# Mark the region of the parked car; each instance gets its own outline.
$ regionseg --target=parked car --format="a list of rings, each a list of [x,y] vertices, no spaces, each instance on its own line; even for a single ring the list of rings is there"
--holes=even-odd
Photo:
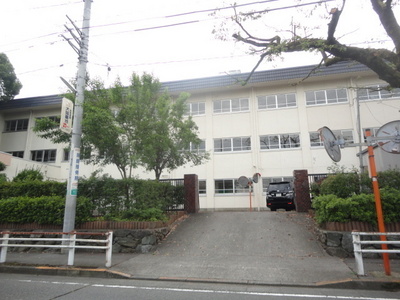
[[[272,211],[276,211],[277,208],[282,208],[288,211],[296,209],[295,202],[295,196],[294,189],[291,182],[287,181],[283,181],[281,182],[273,182],[269,184],[267,191],[266,203],[268,208]]]

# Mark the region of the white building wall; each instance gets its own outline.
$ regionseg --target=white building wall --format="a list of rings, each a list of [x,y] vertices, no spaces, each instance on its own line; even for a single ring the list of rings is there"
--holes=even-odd
[[[201,210],[248,208],[250,204],[249,193],[245,190],[235,194],[215,194],[215,180],[237,179],[241,176],[251,177],[255,173],[261,173],[263,178],[291,177],[294,170],[307,169],[309,174],[318,173],[326,173],[333,162],[326,153],[324,147],[311,147],[309,135],[325,125],[332,130],[352,130],[355,143],[360,142],[360,132],[358,132],[358,106],[361,114],[361,128],[378,128],[390,121],[400,119],[400,98],[372,101],[364,101],[357,105],[355,87],[380,83],[374,74],[355,74],[351,73],[309,78],[302,82],[301,78],[290,81],[268,82],[243,87],[239,85],[211,90],[192,91],[188,102],[205,102],[205,115],[192,116],[198,127],[200,138],[206,140],[206,149],[210,154],[210,160],[201,166],[186,165],[173,171],[163,173],[161,178],[183,178],[184,174],[197,174],[200,180],[206,180],[206,194],[200,194],[200,206]],[[30,117],[30,127],[36,117],[59,115],[60,107],[49,109],[42,108],[38,110],[30,111],[0,113],[0,127],[3,131],[0,141],[0,150],[5,152],[25,150],[25,160],[29,160],[30,150],[57,149],[56,163],[42,164],[47,166],[46,172],[53,177],[63,181],[68,177],[69,163],[62,160],[65,145],[54,145],[49,141],[37,137],[32,131],[8,133],[4,132],[4,120]],[[305,91],[321,90],[347,87],[348,102],[343,103],[311,106],[306,105]],[[299,134],[301,147],[284,149],[260,150],[260,135]],[[286,94],[295,92],[297,101],[296,107],[272,109],[258,109],[258,96],[265,95]],[[214,138],[251,137],[251,150],[236,152],[214,152]],[[249,98],[249,110],[244,112],[213,113],[213,101],[233,98]],[[348,147],[341,149],[342,159],[338,164],[347,168],[359,168],[358,147]],[[99,167],[81,163],[79,175],[88,177],[98,169],[118,179],[120,175],[115,166]],[[262,182],[255,185],[252,203],[252,207],[265,207],[265,200],[262,194]],[[146,179],[153,179],[155,174],[139,168],[134,171],[133,176]],[[23,164],[17,158],[15,165],[13,160],[13,167],[5,171],[13,177]],[[391,167],[400,157],[395,156],[389,159],[376,161]]]

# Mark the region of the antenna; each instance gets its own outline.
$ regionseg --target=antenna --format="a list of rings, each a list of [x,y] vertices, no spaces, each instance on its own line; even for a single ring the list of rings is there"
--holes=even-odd
[[[342,144],[342,141],[337,140],[335,136],[331,130],[327,127],[323,127],[318,130],[320,134],[321,139],[324,143],[324,147],[325,147],[327,153],[333,161],[338,162],[341,160],[341,153],[340,149],[339,144]]]

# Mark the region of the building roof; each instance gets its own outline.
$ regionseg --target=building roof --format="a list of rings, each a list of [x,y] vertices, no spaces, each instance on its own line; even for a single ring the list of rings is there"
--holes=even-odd
[[[254,84],[259,83],[310,77],[318,77],[339,74],[349,73],[371,71],[367,66],[354,62],[340,62],[328,67],[324,66],[318,67],[314,65],[295,67],[254,72],[247,84]],[[234,74],[184,80],[164,82],[162,84],[162,89],[166,88],[170,92],[180,92],[223,87],[238,85],[248,77],[250,73]],[[43,96],[17,99],[5,102],[0,102],[0,111],[9,109],[28,108],[61,104],[62,99],[62,95],[51,95],[49,96]]]

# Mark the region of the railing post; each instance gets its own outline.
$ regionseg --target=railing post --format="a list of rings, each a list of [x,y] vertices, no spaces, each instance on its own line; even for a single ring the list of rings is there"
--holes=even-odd
[[[76,232],[71,232],[69,235],[69,242],[68,259],[68,264],[69,266],[73,266],[74,264],[75,244],[76,236]]]
[[[363,276],[365,275],[363,263],[362,251],[361,246],[360,240],[361,241],[359,232],[353,231],[352,234],[353,244],[355,260],[356,264],[357,274]]]
[[[112,250],[113,236],[113,232],[111,231],[109,232],[108,233],[107,241],[106,258],[106,267],[111,267],[112,263]]]
[[[2,263],[6,262],[6,259],[8,248],[7,244],[8,246],[9,233],[4,233],[3,235],[3,239],[2,244],[0,258],[0,263]]]

